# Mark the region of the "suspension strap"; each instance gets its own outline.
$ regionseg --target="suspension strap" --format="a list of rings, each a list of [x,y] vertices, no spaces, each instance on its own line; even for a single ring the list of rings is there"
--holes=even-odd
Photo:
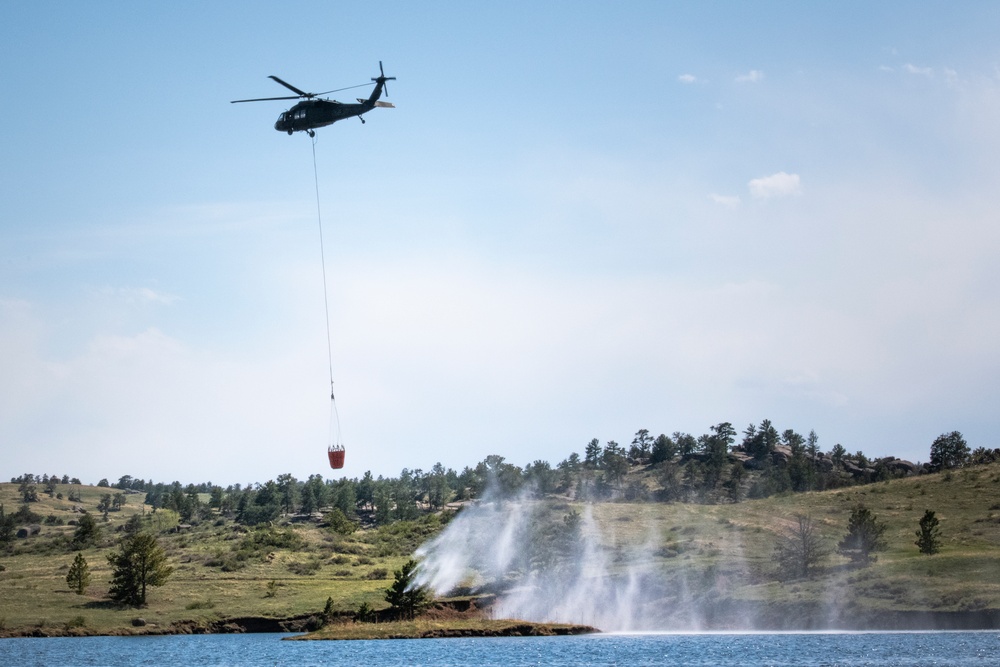
[[[324,300],[328,353],[328,359],[331,405],[330,444],[341,446],[340,424],[335,401],[332,358],[332,344],[327,279],[325,264],[325,246],[323,233],[316,151],[317,138],[312,136],[312,152],[314,167],[314,179],[316,195],[317,218],[319,231]]]

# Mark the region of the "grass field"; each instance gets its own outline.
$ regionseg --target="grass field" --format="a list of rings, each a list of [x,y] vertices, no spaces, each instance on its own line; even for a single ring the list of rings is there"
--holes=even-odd
[[[1000,609],[1000,464],[817,493],[800,494],[722,505],[600,503],[591,506],[607,562],[624,570],[640,551],[648,569],[664,584],[698,595],[755,603],[812,603],[832,599],[842,608],[872,611],[970,611]],[[418,544],[441,528],[437,516],[344,536],[310,522],[276,525],[272,534],[289,539],[293,549],[255,541],[250,530],[220,517],[175,533],[177,516],[141,505],[143,495],[130,495],[121,511],[109,513],[106,524],[100,517],[101,542],[82,551],[93,577],[85,596],[71,592],[64,579],[76,552],[71,546],[75,505],[94,513],[101,495],[114,489],[59,484],[60,494],[79,493],[78,503],[41,495],[30,509],[48,520],[38,535],[16,539],[0,559],[0,631],[74,628],[101,633],[130,631],[133,619],[142,617],[151,628],[165,628],[177,621],[213,620],[243,616],[288,617],[321,612],[329,597],[335,611],[352,612],[364,602],[374,608],[384,608],[383,591]],[[850,510],[862,502],[887,524],[889,548],[868,568],[852,568],[842,556],[832,555],[812,578],[789,580],[776,570],[773,549],[776,536],[791,526],[796,514],[810,514],[831,546],[844,535]],[[150,589],[146,608],[120,608],[106,599],[111,574],[106,555],[116,548],[120,527],[136,512],[147,516],[175,571],[163,587]],[[920,554],[914,544],[918,521],[926,509],[934,510],[941,521],[943,550],[932,557]],[[0,484],[0,500],[9,514],[21,505],[16,484]],[[583,506],[559,499],[550,502],[552,517]]]
[[[4,629],[80,626],[99,633],[132,627],[133,618],[141,617],[153,627],[165,627],[176,621],[246,616],[285,617],[321,612],[330,597],[336,610],[353,611],[363,602],[383,608],[383,592],[393,579],[393,571],[404,563],[426,530],[436,530],[437,519],[404,529],[363,531],[347,538],[310,522],[275,527],[277,534],[294,533],[300,546],[293,550],[271,547],[247,548],[252,531],[231,521],[209,521],[175,533],[176,515],[162,511],[154,514],[140,503],[144,495],[130,495],[122,511],[108,513],[108,523],[99,518],[102,536],[98,545],[82,550],[90,568],[91,582],[84,596],[71,592],[64,578],[77,551],[70,548],[73,525],[43,525],[40,535],[16,540],[10,552],[0,556],[0,623]],[[112,573],[106,556],[116,549],[120,529],[131,515],[144,512],[160,530],[156,534],[174,569],[166,585],[149,590],[147,607],[140,609],[121,608],[105,599]],[[73,505],[93,510],[106,489],[84,486],[61,487],[65,497],[70,490],[80,492],[80,502],[52,499],[42,494],[31,506],[35,513],[68,521],[80,515],[72,511]],[[0,500],[7,509],[20,505],[16,484],[0,484]]]

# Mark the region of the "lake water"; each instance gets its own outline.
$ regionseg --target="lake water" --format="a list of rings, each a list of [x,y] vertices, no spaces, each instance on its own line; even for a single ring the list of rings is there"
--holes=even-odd
[[[1000,664],[1000,633],[993,632],[904,633],[620,635],[593,635],[572,637],[443,639],[372,641],[283,641],[280,634],[0,639],[0,663],[19,667],[100,665],[110,667],[130,665],[255,666],[288,665],[298,667],[315,665],[414,666],[568,666],[573,665],[642,667],[650,665],[703,667],[854,667],[995,666]]]

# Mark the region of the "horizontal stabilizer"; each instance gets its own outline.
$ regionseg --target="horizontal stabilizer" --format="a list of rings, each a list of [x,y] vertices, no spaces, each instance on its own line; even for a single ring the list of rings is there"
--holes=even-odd
[[[381,101],[376,101],[373,106],[381,108],[396,108],[392,103]],[[365,103],[369,101],[361,98],[357,98],[359,103]]]

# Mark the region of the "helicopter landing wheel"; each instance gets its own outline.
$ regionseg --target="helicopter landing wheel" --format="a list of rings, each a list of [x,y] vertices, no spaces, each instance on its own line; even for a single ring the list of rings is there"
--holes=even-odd
[[[310,129],[308,131],[307,129],[307,134],[312,138],[316,137],[315,136],[315,134],[314,130]]]

